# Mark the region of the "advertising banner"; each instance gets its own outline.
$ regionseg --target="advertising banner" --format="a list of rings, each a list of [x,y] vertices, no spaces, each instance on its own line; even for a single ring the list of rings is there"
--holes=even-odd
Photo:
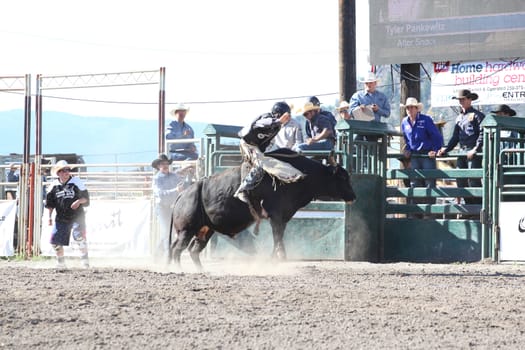
[[[525,261],[525,202],[501,202],[499,211],[500,215],[499,219],[500,227],[500,260],[513,261]]]
[[[463,89],[467,89],[479,95],[479,99],[474,104],[488,105],[525,103],[525,59],[517,59],[509,61],[486,61],[457,63],[449,62],[437,62],[433,64],[431,103],[433,107],[458,106],[458,101],[451,98],[457,95],[458,90]]]
[[[86,212],[87,237],[89,256],[94,257],[145,257],[150,255],[151,200],[145,200],[108,200],[92,201]],[[41,248],[43,256],[55,256],[54,251],[50,244],[52,226],[42,225]],[[71,236],[69,247],[65,247],[65,256],[80,256],[78,246]],[[47,224],[47,211],[42,221]]]
[[[17,207],[15,199],[8,201],[0,201],[0,256],[14,256],[13,240],[15,220],[16,216]]]

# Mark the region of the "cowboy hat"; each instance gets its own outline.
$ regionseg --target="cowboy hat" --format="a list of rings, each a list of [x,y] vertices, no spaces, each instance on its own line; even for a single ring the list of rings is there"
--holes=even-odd
[[[467,98],[473,101],[478,99],[479,96],[475,93],[472,93],[470,90],[466,89],[461,89],[460,91],[459,89],[457,96],[453,97],[452,98],[452,99],[456,99]]]
[[[373,72],[368,72],[360,81],[361,83],[365,83],[374,82],[378,81],[378,79],[375,73]]]
[[[66,160],[60,160],[52,167],[51,171],[51,175],[55,177],[58,176],[58,172],[63,169],[66,168],[68,168],[73,169],[74,167],[69,165]]]
[[[490,112],[495,114],[501,112],[506,114],[509,116],[514,116],[516,115],[516,111],[512,109],[507,105],[506,104],[502,104],[497,106],[496,110]]]
[[[158,158],[152,161],[151,166],[152,164],[152,167],[158,170],[159,170],[159,166],[161,162],[167,162],[171,165],[172,164],[172,160],[168,158],[165,154],[160,154]]]
[[[339,106],[339,107],[336,108],[337,111],[342,111],[340,110],[346,109],[348,110],[350,106],[350,104],[346,101],[342,101]]]
[[[412,97],[408,97],[405,104],[401,104],[401,107],[407,108],[410,106],[416,106],[418,109],[418,111],[421,111],[423,107],[423,105],[420,101],[419,103],[416,98]]]
[[[320,110],[320,106],[317,106],[315,105],[311,102],[306,102],[302,110],[302,113],[303,115],[310,111],[316,110]]]
[[[318,106],[322,105],[321,104],[320,100],[315,96],[312,96],[308,98],[306,102],[310,102],[315,105]]]
[[[170,114],[173,116],[175,116],[176,112],[179,111],[184,111],[189,112],[190,108],[183,103],[178,103],[175,108],[170,111]]]

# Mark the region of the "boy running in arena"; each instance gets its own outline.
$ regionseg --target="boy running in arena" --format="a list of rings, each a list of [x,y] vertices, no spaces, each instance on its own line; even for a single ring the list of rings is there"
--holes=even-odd
[[[46,206],[49,210],[49,225],[52,225],[52,212],[56,209],[55,223],[51,235],[51,244],[56,252],[57,260],[57,268],[62,269],[66,268],[64,260],[64,250],[63,246],[68,246],[71,234],[74,240],[79,246],[81,254],[81,263],[84,268],[89,268],[89,263],[86,236],[86,228],[84,207],[89,206],[89,194],[83,182],[77,177],[70,175],[71,168],[65,160],[60,160],[52,170],[52,175],[58,177],[56,181],[52,184],[52,187],[46,198]]]

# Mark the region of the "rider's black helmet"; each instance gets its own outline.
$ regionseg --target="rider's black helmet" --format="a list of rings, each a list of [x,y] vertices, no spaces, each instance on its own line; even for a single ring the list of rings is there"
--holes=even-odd
[[[312,96],[308,98],[307,102],[309,102],[313,104],[315,106],[320,106],[320,104],[321,104],[319,100],[316,96]]]
[[[275,117],[279,117],[286,113],[286,112],[291,113],[291,111],[290,107],[286,102],[283,101],[275,103],[272,109],[272,115]]]

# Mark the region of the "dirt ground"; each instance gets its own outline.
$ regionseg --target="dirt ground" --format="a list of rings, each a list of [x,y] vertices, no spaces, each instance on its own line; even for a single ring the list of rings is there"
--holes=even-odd
[[[207,273],[195,273],[187,257],[183,262],[184,273],[142,261],[124,261],[93,260],[90,270],[81,269],[78,261],[67,261],[71,268],[63,272],[56,271],[52,260],[35,262],[0,260],[0,349],[310,349],[517,349],[525,344],[525,265],[467,264],[436,265],[403,263],[391,264],[378,264],[332,261],[270,263],[264,260],[203,260]]]

